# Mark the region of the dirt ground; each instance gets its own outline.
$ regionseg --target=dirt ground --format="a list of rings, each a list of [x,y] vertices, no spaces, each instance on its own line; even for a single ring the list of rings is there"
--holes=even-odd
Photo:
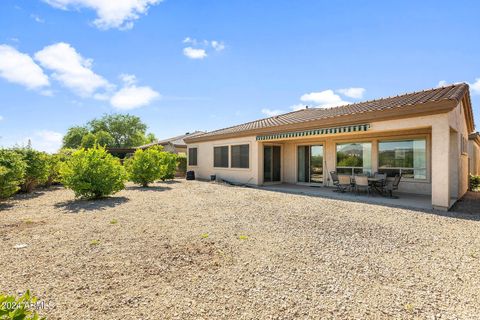
[[[425,212],[223,185],[205,182],[176,180],[146,189],[131,185],[113,197],[97,201],[76,201],[72,192],[59,187],[16,197],[0,204],[0,290],[17,294],[29,289],[45,304],[41,313],[51,319],[328,319],[478,319],[480,312],[480,217],[476,215]]]

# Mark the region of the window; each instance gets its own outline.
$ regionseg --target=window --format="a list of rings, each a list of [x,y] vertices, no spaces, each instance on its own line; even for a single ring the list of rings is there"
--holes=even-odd
[[[189,148],[188,151],[188,165],[191,166],[197,166],[197,148]]]
[[[229,146],[222,146],[220,147],[214,147],[214,167],[217,167],[228,168],[228,155],[229,151],[228,150]]]
[[[336,148],[337,154],[337,166],[336,166],[338,174],[346,174],[350,175],[359,174],[367,174],[371,173],[371,143],[345,143],[343,144],[337,144]]]
[[[379,172],[386,173],[390,178],[400,173],[404,178],[417,179],[426,179],[426,139],[418,139],[416,140],[386,141],[379,141]]]
[[[231,146],[231,167],[234,168],[249,168],[249,146],[250,145],[247,144],[243,145],[235,145]]]

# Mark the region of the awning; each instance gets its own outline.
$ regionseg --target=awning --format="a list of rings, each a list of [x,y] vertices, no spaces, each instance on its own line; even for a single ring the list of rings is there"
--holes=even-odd
[[[366,131],[370,128],[370,124],[363,124],[359,125],[355,125],[329,128],[314,129],[302,131],[288,132],[278,133],[266,135],[257,136],[256,139],[258,141],[271,140],[289,138],[324,135],[331,134],[358,132]]]

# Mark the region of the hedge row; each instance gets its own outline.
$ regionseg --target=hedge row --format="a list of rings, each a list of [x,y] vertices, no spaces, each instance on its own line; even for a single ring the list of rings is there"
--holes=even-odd
[[[125,165],[121,164],[119,159],[112,156],[102,147],[96,145],[92,148],[79,150],[65,149],[56,155],[51,155],[28,148],[16,149],[0,149],[0,199],[6,198],[20,191],[30,193],[36,186],[43,185],[47,187],[57,183],[63,183],[65,187],[72,189],[77,197],[92,199],[104,197],[124,189],[127,179],[146,187],[151,183],[157,180],[173,179],[178,165],[178,155],[163,151],[162,147],[157,147],[145,150],[137,150],[133,156],[125,161]]]

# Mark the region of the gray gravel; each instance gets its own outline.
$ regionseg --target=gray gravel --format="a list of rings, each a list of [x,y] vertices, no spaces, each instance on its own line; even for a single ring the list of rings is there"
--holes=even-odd
[[[348,319],[479,319],[480,312],[480,220],[477,216],[443,215],[364,204],[193,181],[178,181],[171,183],[160,183],[147,190],[131,186],[111,198],[98,201],[74,201],[73,192],[59,188],[27,196],[19,196],[0,205],[0,288],[12,294],[29,289],[49,306],[41,311],[51,319],[304,319],[325,318]],[[27,248],[14,248],[25,243]]]

